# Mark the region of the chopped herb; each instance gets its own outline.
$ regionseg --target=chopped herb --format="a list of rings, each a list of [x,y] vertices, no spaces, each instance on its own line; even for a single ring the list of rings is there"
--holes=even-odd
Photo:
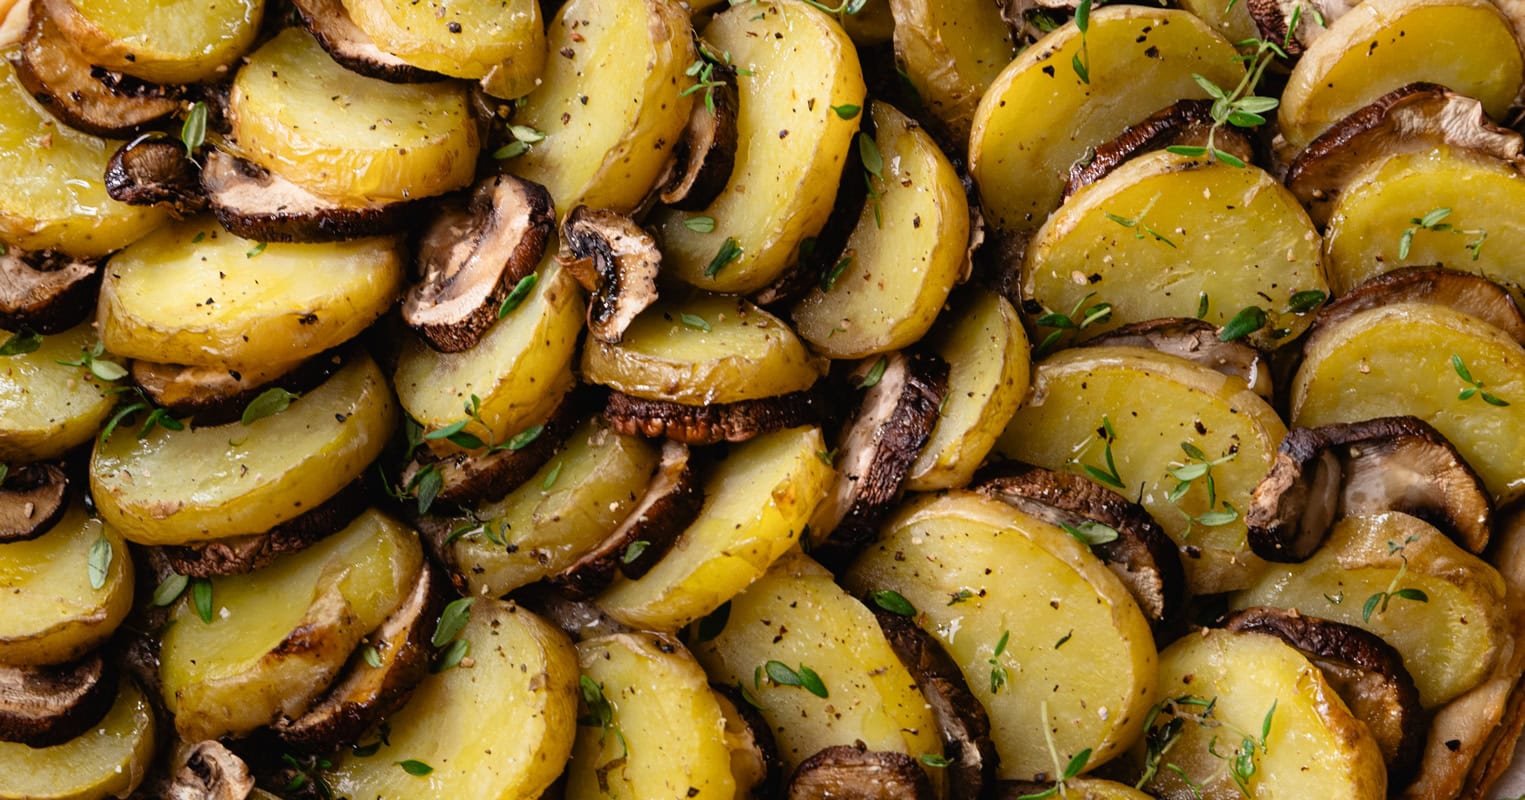
[[[556,484],[565,462],[558,460],[542,482],[541,487],[542,491],[548,491]]]
[[[1248,129],[1266,123],[1265,115],[1279,106],[1277,98],[1253,95],[1255,90],[1269,65],[1278,58],[1287,58],[1286,46],[1290,43],[1295,26],[1288,30],[1286,42],[1281,44],[1265,39],[1249,39],[1236,44],[1242,48],[1255,47],[1255,53],[1234,59],[1247,63],[1246,73],[1232,91],[1226,91],[1204,76],[1193,73],[1194,79],[1213,101],[1210,112],[1213,119],[1205,146],[1168,146],[1166,151],[1189,157],[1206,156],[1233,167],[1245,168],[1245,161],[1216,147],[1216,135],[1225,124]]]
[[[492,155],[495,160],[506,160],[520,156],[529,150],[531,145],[542,141],[546,138],[546,134],[531,127],[523,125],[510,125],[508,130],[513,139],[495,151]]]
[[[1052,787],[1042,792],[1019,796],[1016,800],[1040,800],[1058,795],[1064,791],[1064,784],[1068,781],[1077,777],[1089,761],[1093,751],[1089,747],[1079,752],[1074,754],[1064,769],[1061,776]],[[1043,724],[1047,725],[1046,719]]]
[[[105,585],[109,568],[113,560],[114,550],[110,542],[102,533],[92,545],[88,553],[87,566],[88,577],[93,590],[101,590]]]
[[[1167,499],[1188,519],[1188,526],[1183,536],[1190,534],[1194,525],[1214,527],[1230,523],[1238,519],[1239,515],[1233,505],[1226,501],[1222,502],[1223,510],[1216,509],[1219,504],[1212,469],[1233,459],[1238,451],[1232,446],[1226,454],[1212,460],[1195,444],[1183,441],[1180,446],[1187,459],[1183,462],[1172,462],[1166,469],[1167,474],[1178,482],[1167,495]],[[1199,479],[1205,488],[1208,511],[1194,517],[1179,506],[1180,502]]]
[[[717,253],[708,265],[704,271],[704,276],[712,278],[720,272],[723,268],[742,256],[742,248],[734,237],[727,237]]]
[[[1061,522],[1060,527],[1067,533],[1084,545],[1090,547],[1111,542],[1117,540],[1120,535],[1116,529],[1094,520],[1085,520],[1076,525]]]
[[[840,118],[844,120],[850,120],[858,116],[861,111],[861,106],[854,104],[843,104],[831,106],[831,110]]]
[[[1240,339],[1265,327],[1268,320],[1268,316],[1265,310],[1257,306],[1252,305],[1242,309],[1226,324],[1219,331],[1219,341],[1230,342]]]
[[[205,231],[198,231],[196,235],[192,238],[191,243],[194,244],[198,244],[204,240],[206,236]]]
[[[1485,403],[1497,407],[1507,407],[1511,403],[1483,390],[1484,384],[1481,380],[1475,379],[1459,355],[1452,353],[1450,362],[1455,372],[1468,386],[1459,391],[1458,399],[1464,401],[1469,399],[1475,395],[1480,397]]]
[[[184,424],[172,417],[167,409],[161,408],[153,408],[136,436],[140,440],[147,437],[154,427],[161,427],[167,430],[179,431],[184,429]]]
[[[211,623],[213,618],[213,587],[209,578],[195,578],[190,581],[192,605],[199,618],[205,623]]]
[[[367,645],[362,649],[363,659],[366,664],[372,668],[380,668],[383,664],[381,656],[377,648],[371,645]]]
[[[578,725],[597,725],[601,728],[600,739],[601,746],[608,734],[612,732],[621,745],[623,752],[628,755],[628,745],[620,728],[613,722],[614,708],[605,695],[604,688],[587,675],[579,675],[579,691],[584,704],[588,707],[591,717],[578,719]]]
[[[886,611],[900,616],[911,617],[916,615],[916,609],[905,597],[893,590],[882,590],[873,592],[871,596],[875,604]]]
[[[952,765],[955,762],[941,754],[933,753],[923,753],[917,758],[921,763],[932,768],[945,768]]]
[[[248,426],[259,420],[285,411],[299,395],[288,391],[280,387],[273,387],[263,392],[250,402],[243,412],[241,419],[241,425]]]
[[[500,320],[519,307],[538,282],[538,274],[533,272],[519,279],[510,292],[504,299],[498,309],[497,316]]]
[[[443,487],[443,478],[437,466],[431,463],[418,470],[404,491],[412,491],[417,501],[418,514],[425,514],[432,505],[438,494]]]
[[[1086,303],[1096,294],[1090,292],[1078,301],[1068,314],[1049,312],[1036,319],[1036,326],[1054,329],[1034,349],[1033,354],[1034,358],[1040,358],[1049,353],[1060,340],[1066,332],[1078,332],[1094,324],[1100,324],[1109,321],[1113,310],[1109,302],[1098,302],[1087,307]]]
[[[1115,464],[1112,447],[1116,439],[1116,433],[1108,417],[1103,415],[1101,427],[1097,431],[1097,436],[1103,440],[1104,444],[1103,456],[1106,470],[1087,464],[1080,465],[1084,473],[1095,481],[1119,490],[1124,490],[1128,487],[1121,477]]]
[[[1326,301],[1327,297],[1325,292],[1317,290],[1298,291],[1292,295],[1286,308],[1287,313],[1303,314],[1313,311]]]
[[[181,132],[181,139],[186,149],[187,155],[194,158],[197,150],[204,144],[208,118],[208,107],[206,103],[201,101],[195,101],[191,106],[183,122]]]
[[[773,685],[800,687],[820,698],[828,698],[828,690],[817,673],[809,667],[801,664],[797,672],[781,662],[774,660],[768,660],[763,667],[770,681]]]
[[[683,224],[690,230],[700,233],[712,233],[716,227],[716,222],[714,218],[709,216],[696,216],[685,219]]]
[[[1452,224],[1443,222],[1452,213],[1452,209],[1443,207],[1433,209],[1421,217],[1411,218],[1411,226],[1405,229],[1400,238],[1398,256],[1400,260],[1408,258],[1414,237],[1421,230],[1436,232],[1451,232],[1458,235],[1477,237],[1465,245],[1474,261],[1480,260],[1480,250],[1489,235],[1485,229],[1457,229]]]
[[[1196,315],[1196,319],[1203,319],[1207,316],[1209,309],[1209,295],[1205,292],[1200,292]]]
[[[8,337],[4,343],[0,345],[0,356],[14,356],[34,352],[40,348],[42,343],[42,336],[28,327],[22,325],[20,330]]]
[[[1409,536],[1402,544],[1388,542],[1390,554],[1399,555],[1400,567],[1385,589],[1368,597],[1363,606],[1362,614],[1364,622],[1369,622],[1374,613],[1385,613],[1391,600],[1403,599],[1426,604],[1429,599],[1425,592],[1417,588],[1409,587],[1399,588],[1399,584],[1406,574],[1408,561],[1403,552],[1409,544],[1418,541],[1418,534]]]
[[[509,125],[509,132],[516,140],[530,144],[541,142],[546,138],[546,134],[529,126],[521,125]]]
[[[805,0],[806,3],[822,11],[835,16],[839,16],[845,14],[850,16],[858,14],[866,4],[868,0],[844,0],[836,7],[829,7],[815,0]]]
[[[816,456],[820,461],[828,466],[833,466],[836,455],[838,451],[836,448],[831,450],[822,450],[816,452]]]
[[[101,380],[111,382],[119,380],[127,375],[128,371],[118,363],[101,358],[105,353],[104,343],[98,341],[90,347],[81,349],[79,357],[72,361],[58,360],[54,362],[64,366],[81,367],[87,369],[92,375]]]
[[[1157,241],[1166,245],[1173,249],[1177,248],[1176,244],[1153,228],[1143,222],[1142,213],[1138,219],[1131,219],[1107,212],[1103,212],[1106,218],[1123,227],[1133,231],[1135,239],[1143,240],[1146,233],[1151,236]]]
[[[959,591],[951,594],[950,599],[946,605],[950,607],[966,601],[974,597],[974,593],[967,589],[960,589]]]
[[[266,242],[259,242],[252,248],[246,252],[246,258],[253,258],[258,256],[264,252],[268,245]]]
[[[680,313],[680,320],[685,326],[705,332],[712,332],[712,327],[703,317],[688,313]]]
[[[1092,6],[1092,0],[1080,0],[1076,10],[1074,21],[1077,28],[1081,35],[1081,50],[1072,57],[1072,68],[1083,83],[1089,85],[1090,81],[1089,69],[1090,65],[1088,46],[1088,39],[1089,17]]]
[[[871,175],[883,180],[883,157],[873,137],[866,133],[859,133],[858,138],[860,159],[865,170]]]
[[[442,612],[434,632],[431,638],[431,645],[437,649],[442,648],[460,634],[469,619],[471,606],[475,603],[475,598],[468,597],[457,599],[449,603]]]
[[[1060,648],[1069,641],[1070,641],[1073,636],[1074,631],[1071,629],[1063,636],[1058,640],[1054,646],[1056,650]]]
[[[650,542],[645,540],[637,540],[630,543],[625,549],[621,558],[622,563],[627,565],[637,561],[650,545]]]
[[[426,776],[432,773],[435,769],[430,765],[421,761],[413,759],[398,761],[394,763],[402,768],[407,774],[418,777]]]
[[[857,388],[862,389],[872,388],[880,382],[886,370],[888,364],[886,356],[880,356],[876,362],[871,367],[863,379],[857,384]]]
[[[517,434],[500,447],[512,451],[516,452],[528,446],[532,443],[540,436],[544,429],[544,425],[535,425]]]
[[[1153,725],[1170,700],[1162,700],[1151,708],[1144,723],[1145,733],[1146,755],[1143,773],[1134,786],[1139,790],[1157,775],[1162,759],[1176,743],[1184,728],[1185,720],[1178,716],[1174,716],[1164,724],[1159,726]]]
[[[837,281],[848,266],[852,264],[854,260],[854,256],[843,256],[831,268],[822,274],[821,285],[822,290],[828,292],[832,291]]]
[[[469,650],[469,643],[462,639],[456,639],[448,644],[430,666],[430,671],[436,674],[447,671],[459,665]]]
[[[1000,658],[1004,652],[1009,641],[1009,632],[1004,630],[988,662],[992,667],[990,675],[990,690],[993,695],[998,694],[1001,689],[1006,686],[1008,677],[1006,668],[1000,664]]]

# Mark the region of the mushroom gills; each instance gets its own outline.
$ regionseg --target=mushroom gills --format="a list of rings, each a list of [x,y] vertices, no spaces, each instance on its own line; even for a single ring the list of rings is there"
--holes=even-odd
[[[738,142],[738,97],[736,69],[728,64],[712,64],[709,81],[716,82],[706,89],[705,102],[693,104],[685,129],[673,150],[673,163],[668,175],[659,182],[658,199],[665,204],[684,211],[696,211],[708,207],[726,186],[733,170]]]
[[[114,200],[135,206],[160,206],[181,219],[199,213],[208,206],[202,184],[202,171],[192,159],[184,144],[163,136],[146,134],[124,144],[115,151],[108,162],[104,180],[107,193]]]
[[[604,415],[614,429],[624,434],[661,437],[691,445],[705,445],[723,442],[742,442],[764,434],[799,426],[818,423],[824,415],[825,398],[815,387],[808,390],[752,400],[694,406],[668,401],[646,399],[612,391],[604,409]]]
[[[38,462],[12,466],[0,478],[0,543],[29,540],[46,534],[60,518],[68,505],[69,483],[66,473],[60,464]]]
[[[590,335],[610,344],[618,344],[635,316],[656,302],[658,291],[656,281],[663,257],[652,236],[627,216],[605,209],[593,209],[580,205],[569,213],[562,227],[564,254],[561,261],[590,293],[587,315],[587,327]]]
[[[43,334],[60,333],[84,321],[92,313],[102,274],[98,263],[50,252],[26,252],[8,246],[0,255],[0,328],[16,331],[26,327]]]
[[[55,665],[27,667],[0,665],[0,741],[21,743],[34,748],[44,748],[62,744],[82,735],[101,721],[117,698],[118,671],[96,651],[73,662]]]
[[[253,163],[216,149],[211,149],[201,172],[202,184],[207,200],[219,222],[237,236],[261,242],[330,242],[389,234],[405,227],[418,206],[414,201],[404,200],[344,204],[323,197]]]
[[[825,748],[801,763],[788,783],[785,795],[788,800],[818,800],[822,798],[833,798],[837,800],[931,800],[935,797],[928,777],[912,757],[902,753],[869,750],[860,743],[856,745],[838,745]]]
[[[191,748],[184,764],[174,777],[166,792],[166,800],[245,800],[254,796],[255,782],[246,763],[216,740],[207,740],[198,743]]]

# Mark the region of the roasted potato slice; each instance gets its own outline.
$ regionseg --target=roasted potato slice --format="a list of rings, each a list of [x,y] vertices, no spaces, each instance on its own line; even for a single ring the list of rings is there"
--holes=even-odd
[[[1396,303],[1358,313],[1320,334],[1310,345],[1290,391],[1292,424],[1305,427],[1409,414],[1429,423],[1451,442],[1482,479],[1498,504],[1505,504],[1525,494],[1525,349],[1498,329],[1470,315],[1439,305]]]
[[[288,363],[327,350],[353,338],[389,309],[399,295],[404,272],[399,242],[389,237],[320,244],[264,244],[231,235],[208,216],[166,227],[113,257],[106,267],[97,314],[102,340],[112,353],[162,363],[254,369],[273,363]]]
[[[565,634],[533,614],[509,602],[478,597],[462,632],[472,663],[430,675],[422,682],[407,705],[388,719],[390,734],[382,739],[380,751],[367,757],[344,751],[324,776],[336,795],[358,798],[481,798],[485,800],[515,800],[541,797],[564,767],[575,740],[579,676],[577,655]],[[432,768],[425,776],[410,774],[398,764],[407,759]]]
[[[1177,7],[1193,13],[1230,42],[1240,42],[1263,36],[1250,12],[1247,3],[1236,3],[1230,5],[1213,0],[1179,0]]]
[[[430,197],[468,185],[473,177],[480,142],[465,89],[455,84],[395,84],[357,74],[337,65],[310,35],[299,28],[288,28],[250,55],[233,82],[229,103],[233,135],[244,157],[318,195],[360,203]]]
[[[1190,590],[1197,595],[1247,587],[1265,564],[1249,550],[1242,513],[1249,505],[1251,491],[1269,467],[1287,430],[1272,408],[1248,388],[1243,378],[1229,376],[1174,356],[1132,347],[1093,347],[1062,352],[1037,365],[1027,405],[1014,415],[996,449],[1009,457],[1051,469],[1079,472],[1141,503],[1180,547]],[[1185,476],[1197,473],[1184,491],[1172,471],[1186,468]],[[1209,468],[1217,492],[1206,485]],[[1170,496],[1183,490],[1176,503]]]
[[[1128,785],[1108,780],[1089,778],[1078,778],[1064,781],[1065,791],[1071,800],[1151,800],[1151,795],[1146,794]],[[997,800],[1015,800],[1048,791],[1053,788],[1054,784],[1028,781],[1010,781],[1002,783],[996,796]]]
[[[876,101],[868,108],[875,127],[874,139],[882,162],[876,188],[880,196],[866,202],[840,260],[821,283],[795,305],[792,314],[798,332],[821,353],[835,359],[855,359],[899,349],[917,341],[929,330],[965,266],[970,221],[967,201],[957,173],[930,136],[918,124],[889,105]]]
[[[1270,606],[1285,608],[1359,627],[1379,635],[1401,653],[1426,708],[1433,708],[1469,690],[1487,678],[1509,640],[1503,580],[1491,566],[1461,549],[1428,523],[1398,512],[1347,518],[1336,524],[1323,548],[1303,564],[1275,565],[1251,588],[1232,596],[1233,607]]]
[[[1344,800],[1381,800],[1388,795],[1383,757],[1365,724],[1355,718],[1316,666],[1289,645],[1268,634],[1234,633],[1219,629],[1183,637],[1160,654],[1160,685],[1166,699],[1162,712],[1154,718],[1156,737],[1174,739],[1144,789],[1165,800],[1230,800],[1243,797],[1314,797]],[[1178,729],[1174,735],[1158,733],[1167,726]]]
[[[85,323],[59,334],[44,337],[35,351],[0,357],[0,461],[25,462],[57,458],[76,446],[88,441],[108,418],[116,401],[105,385],[88,370],[58,362],[78,360],[96,341],[92,325]],[[14,337],[25,338],[25,332],[0,331],[0,337],[9,342]]]
[[[168,430],[158,426],[139,439],[124,424],[96,448],[90,466],[91,489],[99,514],[134,542],[152,545],[191,543],[262,532],[318,506],[356,479],[380,453],[397,420],[395,405],[381,371],[369,357],[362,354],[319,387],[293,401],[286,410],[243,424]]]
[[[523,95],[534,87],[546,60],[546,37],[539,4],[533,0],[412,3],[404,0],[342,0],[352,22],[382,50],[418,68],[460,78],[477,79],[493,76],[485,85],[509,99]]]
[[[70,40],[98,66],[153,82],[173,84],[201,82],[222,77],[236,60],[254,43],[264,11],[265,0],[239,0],[210,4],[196,0],[176,0],[146,4],[125,0],[32,0],[44,5]]]
[[[640,629],[674,631],[714,611],[766,572],[769,566],[793,546],[832,481],[833,471],[819,456],[826,448],[819,428],[804,427],[762,435],[734,448],[710,475],[704,486],[705,501],[697,519],[681,534],[667,555],[638,580],[620,577],[596,599],[599,606],[617,620]]]
[[[685,125],[696,96],[684,93],[693,82],[683,73],[697,57],[685,9],[661,0],[571,0],[557,13],[550,26],[548,50],[552,53],[537,88],[524,98],[512,121],[545,136],[531,144],[527,153],[506,163],[506,170],[545,186],[563,215],[579,205],[627,213],[635,209],[655,185]]]
[[[782,0],[758,5],[735,6],[719,14],[704,32],[704,38],[716,52],[727,54],[738,69],[739,109],[737,155],[729,182],[716,199],[698,214],[661,210],[651,217],[670,275],[692,285],[719,292],[752,292],[775,282],[795,259],[801,242],[821,229],[830,213],[839,179],[857,180],[857,164],[843,171],[858,118],[844,119],[833,108],[863,105],[866,91],[856,49],[836,21],[799,0]],[[714,221],[709,225],[688,226],[700,216]]]
[[[129,797],[149,772],[156,747],[156,727],[153,707],[141,689],[132,680],[123,680],[115,703],[98,725],[79,737],[56,746],[36,749],[17,743],[0,742],[0,800],[98,800]]]
[[[121,535],[106,523],[87,515],[82,506],[72,505],[49,532],[33,540],[0,544],[0,589],[7,597],[7,611],[0,623],[0,663],[22,666],[64,663],[80,657],[108,639],[131,609],[134,583],[133,563]],[[91,554],[101,547],[109,554],[104,560]],[[91,580],[99,576],[102,586],[95,588]],[[105,561],[100,574],[94,569]]]
[[[862,596],[886,590],[896,592],[916,609],[916,622],[934,636],[961,667],[972,691],[991,714],[991,737],[1001,758],[996,773],[1006,779],[1032,779],[1052,772],[1054,748],[1062,765],[1088,749],[1087,770],[1128,749],[1143,730],[1145,714],[1155,697],[1156,650],[1148,623],[1123,584],[1086,547],[1061,530],[995,500],[965,491],[913,502],[884,525],[882,539],[868,547],[844,576],[844,584]]]
[[[1023,302],[1033,301],[1047,314],[1109,302],[1111,315],[1085,327],[1079,335],[1089,337],[1126,324],[1167,317],[1201,317],[1216,325],[1226,325],[1247,306],[1266,307],[1270,323],[1248,337],[1257,345],[1270,348],[1297,337],[1312,321],[1307,308],[1296,314],[1289,308],[1293,295],[1314,290],[1327,297],[1318,233],[1296,198],[1274,178],[1256,167],[1242,167],[1160,151],[1134,158],[1100,180],[1081,189],[1043,224],[1025,254],[1021,288]]]
[[[895,53],[909,81],[929,110],[948,130],[956,144],[967,142],[973,115],[982,95],[1018,51],[1011,29],[1004,20],[1000,5],[980,0],[958,0],[952,2],[929,0],[889,0],[889,8],[894,17],[893,38]]]
[[[177,733],[189,741],[245,733],[273,722],[280,716],[297,717],[326,689],[362,638],[385,620],[411,590],[423,565],[422,548],[415,533],[377,511],[368,511],[343,530],[302,551],[284,556],[255,573],[217,578],[191,588],[171,611],[172,625],[163,633],[159,674],[166,706],[174,714]]]

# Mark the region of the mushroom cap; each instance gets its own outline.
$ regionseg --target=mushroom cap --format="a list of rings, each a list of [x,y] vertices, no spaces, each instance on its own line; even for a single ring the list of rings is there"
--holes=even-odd
[[[1416,302],[1446,306],[1486,321],[1525,346],[1525,319],[1508,290],[1484,276],[1436,267],[1405,267],[1375,276],[1322,308],[1302,346],[1306,353],[1317,338],[1355,314],[1374,308],[1397,303]]]
[[[733,171],[738,140],[738,111],[739,107],[736,70],[728,64],[713,64],[709,81],[717,82],[706,90],[706,102],[693,104],[687,124],[673,151],[673,164],[667,176],[659,182],[658,199],[666,205],[685,211],[701,210],[709,206],[726,186]]]
[[[772,397],[730,403],[690,406],[668,401],[643,399],[619,392],[611,392],[603,413],[612,428],[622,434],[661,437],[691,445],[705,445],[723,442],[742,442],[760,435],[802,425],[819,423],[824,415],[825,399],[818,387]]]
[[[591,293],[587,311],[588,333],[603,342],[618,344],[635,316],[655,302],[659,294],[656,281],[663,257],[653,237],[627,216],[605,209],[593,209],[580,205],[569,213],[562,227],[562,262]]]
[[[245,160],[216,149],[209,149],[201,173],[202,187],[214,214],[226,229],[240,237],[265,242],[326,242],[390,234],[404,228],[419,206],[417,201],[378,202],[361,205],[343,205],[319,196],[276,174]]]
[[[1164,318],[1128,324],[1084,342],[1079,346],[1126,346],[1141,347],[1180,357],[1227,375],[1243,378],[1251,390],[1269,399],[1273,394],[1270,366],[1263,352],[1243,340],[1222,341],[1219,336],[1220,328],[1203,320],[1190,318]]]
[[[98,263],[45,252],[24,252],[16,248],[7,248],[0,256],[0,327],[15,331],[24,326],[43,334],[59,333],[84,321],[93,311],[102,275]]]
[[[836,800],[931,800],[935,797],[928,776],[912,756],[896,752],[870,751],[860,742],[855,745],[839,745],[826,748],[808,758],[798,766],[788,784],[785,795],[790,800],[820,800],[827,797]]]
[[[181,218],[202,212],[207,206],[200,171],[187,152],[184,144],[165,137],[146,134],[124,144],[115,151],[108,162],[104,180],[108,195],[114,200],[137,206],[161,206]]]
[[[50,463],[33,463],[11,466],[0,483],[0,543],[22,541],[36,538],[48,532],[67,507],[69,494],[69,481],[61,465]]]
[[[381,49],[353,21],[340,0],[291,0],[303,25],[335,62],[358,74],[395,83],[418,83],[445,80],[445,76],[412,65]]]
[[[1126,129],[1114,139],[1096,148],[1090,160],[1082,159],[1071,166],[1062,197],[1067,199],[1082,188],[1098,181],[1134,157],[1173,145],[1204,147],[1214,123],[1211,113],[1212,102],[1205,100],[1182,100],[1154,113]],[[1214,147],[1235,156],[1248,163],[1253,158],[1253,150],[1248,139],[1231,127],[1221,127],[1213,133]]]
[[[255,790],[255,782],[246,763],[216,740],[207,740],[196,744],[190,750],[184,766],[177,772],[165,795],[168,800],[247,800]]]
[[[36,748],[58,745],[82,735],[102,719],[117,697],[118,671],[102,658],[98,651],[70,663],[39,667],[20,667],[0,665],[0,741],[17,742]]]

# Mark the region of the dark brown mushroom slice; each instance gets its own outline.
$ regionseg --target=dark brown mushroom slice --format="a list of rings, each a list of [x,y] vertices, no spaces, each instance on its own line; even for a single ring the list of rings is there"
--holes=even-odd
[[[247,800],[255,790],[255,781],[248,766],[242,759],[214,739],[197,743],[191,748],[184,765],[178,770],[163,796],[168,800]]]
[[[82,735],[102,719],[115,701],[117,693],[118,671],[95,651],[76,661],[59,665],[35,667],[0,666],[0,741],[21,743],[34,748],[56,746]]]
[[[160,135],[144,134],[118,148],[108,162],[104,180],[107,193],[113,199],[130,205],[162,207],[181,219],[199,213],[207,207],[200,169],[191,159],[183,143]]]
[[[639,398],[619,392],[611,392],[604,409],[604,416],[614,430],[626,435],[638,435],[655,438],[661,437],[691,445],[705,445],[723,442],[742,442],[766,433],[819,422],[824,413],[824,402],[819,391],[814,388],[778,396],[722,404],[691,406],[667,401]]]
[[[312,193],[290,181],[253,163],[216,149],[209,149],[200,177],[206,198],[219,222],[235,235],[263,242],[327,242],[390,234],[407,227],[420,203],[408,200],[350,205],[340,204]]]
[[[60,465],[40,462],[12,466],[0,474],[0,543],[22,541],[36,538],[46,533],[61,516],[67,505],[69,483],[67,475]]]
[[[225,424],[240,420],[251,401],[272,388],[279,388],[298,395],[317,387],[341,367],[345,361],[342,352],[334,351],[309,358],[288,369],[258,374],[220,368],[165,364],[134,360],[129,367],[129,376],[157,406],[167,409],[176,418],[190,417],[194,426],[208,426]]]
[[[653,304],[658,297],[657,278],[663,257],[654,238],[627,216],[605,209],[593,209],[579,205],[569,213],[562,227],[563,263],[591,293],[587,310],[587,326],[590,336],[613,345],[620,342],[624,332],[639,313]]]
[[[789,800],[821,800],[826,797],[835,800],[932,800],[935,796],[928,776],[914,758],[903,753],[869,750],[860,742],[855,745],[839,745],[826,748],[808,758],[797,767],[786,788],[785,797]]]
[[[697,211],[709,206],[729,182],[733,170],[738,140],[738,95],[736,70],[729,65],[708,62],[712,70],[710,80],[718,84],[706,89],[703,101],[694,103],[685,129],[674,148],[672,170],[659,187],[658,198],[663,203],[683,211]]]
[[[97,262],[77,259],[50,252],[26,252],[12,246],[0,253],[0,327],[15,331],[24,326],[42,334],[60,333],[80,323],[92,314],[101,277],[101,271]]]
[[[908,618],[882,609],[870,602],[866,604],[873,612],[888,642],[902,663],[916,681],[937,722],[944,749],[942,755],[951,762],[946,768],[949,797],[968,798],[982,797],[985,787],[993,785],[998,758],[990,732],[989,717],[984,707],[971,692],[961,670],[937,641]]]
[[[1397,88],[1348,116],[1311,142],[1292,162],[1284,178],[1288,188],[1304,204],[1316,225],[1325,226],[1342,191],[1365,167],[1389,156],[1427,151],[1439,145],[1447,145],[1518,163],[1525,148],[1521,135],[1493,123],[1478,101],[1436,84],[1416,83]]]
[[[152,548],[152,556],[175,573],[195,578],[206,578],[249,573],[269,564],[281,555],[302,550],[344,528],[369,506],[364,480],[356,479],[321,504],[263,533],[226,538],[188,545],[168,545]]]
[[[682,532],[697,516],[703,501],[703,491],[691,463],[688,445],[669,440],[664,443],[657,471],[637,505],[615,530],[596,547],[550,580],[552,584],[573,597],[586,598],[599,592],[612,581],[617,570],[627,578],[636,579],[645,574],[666,552]],[[644,542],[643,547],[632,556],[630,548],[637,542]]]
[[[468,204],[447,206],[423,234],[417,256],[422,280],[407,293],[402,310],[403,319],[432,347],[442,352],[458,352],[474,346],[497,319],[499,306],[520,281],[536,271],[557,221],[551,197],[544,186],[503,173],[480,182],[473,188]]]
[[[354,743],[386,716],[401,707],[418,683],[428,674],[432,657],[431,639],[439,616],[448,599],[448,583],[437,570],[426,562],[408,596],[354,654],[334,684],[298,719],[279,719],[273,728],[284,743],[304,752],[323,753]],[[373,650],[380,666],[373,666],[365,660]]]
[[[1071,166],[1063,193],[1065,200],[1082,188],[1102,179],[1124,163],[1140,155],[1172,146],[1204,147],[1215,124],[1211,114],[1211,102],[1206,100],[1182,100],[1150,115],[1140,122],[1128,128],[1116,138],[1096,148],[1090,159],[1082,159]],[[1249,163],[1255,155],[1249,139],[1232,128],[1222,127],[1213,132],[1214,147]]]
[[[1418,767],[1424,746],[1427,723],[1417,690],[1400,654],[1380,637],[1357,627],[1275,608],[1254,607],[1230,614],[1221,625],[1231,631],[1270,634],[1296,649],[1321,669],[1326,679],[1356,717],[1369,727],[1388,767],[1389,786],[1406,786]]]
[[[1242,340],[1221,341],[1218,327],[1203,320],[1190,318],[1161,318],[1126,325],[1085,342],[1080,346],[1129,346],[1145,348],[1180,357],[1227,375],[1243,378],[1250,389],[1263,397],[1272,397],[1271,367],[1264,353]]]
[[[395,83],[419,83],[445,80],[445,76],[409,64],[393,55],[382,50],[353,21],[340,0],[292,0],[292,4],[306,29],[335,62],[358,74]]]
[[[784,776],[784,766],[770,728],[758,709],[746,700],[739,687],[712,683],[711,688],[720,704],[725,721],[725,737],[731,752],[731,766],[736,785],[736,798],[777,798]]]
[[[1392,511],[1403,512],[1430,522],[1471,553],[1482,554],[1489,541],[1493,515],[1492,500],[1474,471],[1442,434],[1420,419],[1403,416],[1310,428],[1294,428],[1284,439],[1267,474],[1254,491],[1245,516],[1251,550],[1266,560],[1294,563],[1306,560],[1321,545],[1333,523],[1344,517]]]
[[[1525,346],[1525,319],[1509,291],[1486,277],[1470,273],[1434,267],[1405,267],[1373,277],[1355,289],[1339,297],[1321,309],[1303,346],[1304,352],[1316,338],[1357,313],[1386,305],[1415,302],[1448,307],[1484,320]]]
[[[1177,546],[1142,506],[1081,476],[1010,461],[996,463],[978,473],[970,487],[1049,524],[1079,528],[1087,522],[1098,523],[1116,532],[1117,538],[1090,548],[1128,588],[1144,613],[1156,625],[1178,619],[1186,601],[1186,577]]]

